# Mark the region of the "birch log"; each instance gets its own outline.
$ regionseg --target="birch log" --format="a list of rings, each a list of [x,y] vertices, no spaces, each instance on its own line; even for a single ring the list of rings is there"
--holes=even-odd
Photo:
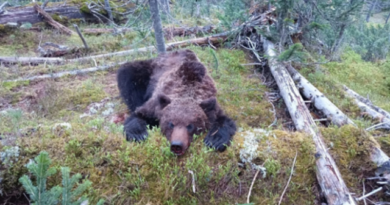
[[[327,151],[325,144],[322,139],[321,135],[302,98],[287,70],[275,60],[276,55],[274,51],[274,44],[265,39],[263,45],[266,55],[270,57],[269,62],[269,66],[272,74],[280,90],[280,93],[284,100],[297,130],[304,132],[312,136],[316,149],[316,174],[318,182],[325,197],[329,205],[349,205],[356,204],[349,191],[333,159]]]
[[[342,126],[346,124],[354,124],[352,120],[351,120],[336,106],[321,92],[314,86],[304,77],[290,65],[287,65],[287,70],[290,74],[295,83],[304,97],[311,100],[316,109],[324,113],[325,116],[334,124],[338,126]]]
[[[376,106],[368,99],[361,96],[357,93],[346,86],[344,85],[343,87],[346,92],[352,97],[355,98],[368,106],[377,112],[390,119],[390,113],[385,110],[382,109]]]

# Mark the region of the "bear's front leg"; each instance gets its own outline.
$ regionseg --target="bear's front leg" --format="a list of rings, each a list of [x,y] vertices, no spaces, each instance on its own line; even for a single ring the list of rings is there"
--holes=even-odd
[[[147,131],[147,127],[148,123],[143,119],[135,115],[133,115],[126,119],[126,120],[124,124],[124,131],[126,136],[126,140],[129,141],[133,141],[137,142],[142,141],[146,139],[148,134]]]
[[[218,116],[216,120],[213,124],[209,132],[204,140],[204,142],[207,146],[215,149],[219,151],[225,151],[226,147],[230,145],[230,141],[232,140],[232,136],[235,134],[236,130],[236,126],[233,120],[229,118],[226,116]]]

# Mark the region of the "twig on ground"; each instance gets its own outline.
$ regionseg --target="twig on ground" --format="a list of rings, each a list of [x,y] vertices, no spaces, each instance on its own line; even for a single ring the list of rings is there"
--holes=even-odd
[[[296,161],[297,157],[297,153],[298,154],[296,150],[296,156],[295,154],[294,160],[293,162],[291,171],[290,176],[287,183],[281,196],[278,204],[279,205],[281,204],[283,197],[286,191],[291,180],[293,174]]]
[[[273,120],[272,124],[271,124],[267,127],[271,127],[277,124],[277,119],[275,106],[273,104],[269,99],[268,102],[272,105],[273,109],[273,111],[271,111],[274,115],[274,122]]]
[[[251,194],[251,193],[255,180],[256,179],[258,174],[261,170],[262,169],[258,169],[258,170],[255,175],[251,184],[247,198],[247,202],[249,205],[250,201],[249,202]]]
[[[188,174],[189,172],[192,176],[192,183],[193,193],[196,193],[195,184],[195,177],[193,171],[189,170],[188,169]]]
[[[378,192],[382,190],[383,188],[384,187],[380,187],[367,194],[362,196],[361,197],[356,199],[356,201],[360,201]]]
[[[364,178],[362,184],[363,182],[363,195],[365,195],[365,185],[364,181],[365,181]],[[367,205],[366,199],[364,197],[364,204]]]
[[[241,66],[245,66],[258,65],[264,65],[260,63],[249,63],[247,64],[241,64]]]

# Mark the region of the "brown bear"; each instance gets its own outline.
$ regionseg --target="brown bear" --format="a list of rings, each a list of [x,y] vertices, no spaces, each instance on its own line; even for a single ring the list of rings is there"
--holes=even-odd
[[[162,132],[167,138],[171,145],[171,151],[177,155],[183,155],[193,140],[193,134],[199,135],[203,132],[209,131],[204,140],[206,145],[220,151],[224,151],[229,144],[236,131],[236,126],[233,120],[226,116],[216,101],[216,97],[217,91],[213,80],[204,66],[193,52],[189,50],[181,50],[163,54],[153,59],[130,62],[123,65],[118,71],[117,75],[118,87],[122,98],[132,112],[131,116],[125,120],[124,129],[127,141],[143,141],[147,136],[147,126],[160,126]]]

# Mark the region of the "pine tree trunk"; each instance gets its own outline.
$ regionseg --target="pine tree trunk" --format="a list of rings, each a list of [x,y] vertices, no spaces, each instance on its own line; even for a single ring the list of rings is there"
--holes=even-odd
[[[166,51],[164,37],[161,20],[158,7],[158,1],[156,0],[149,0],[149,4],[150,10],[151,11],[154,23],[153,24],[155,35],[155,37],[157,45],[157,49],[158,53],[165,53]]]
[[[389,16],[387,16],[385,24],[387,24],[390,17],[390,11],[388,15]]]

